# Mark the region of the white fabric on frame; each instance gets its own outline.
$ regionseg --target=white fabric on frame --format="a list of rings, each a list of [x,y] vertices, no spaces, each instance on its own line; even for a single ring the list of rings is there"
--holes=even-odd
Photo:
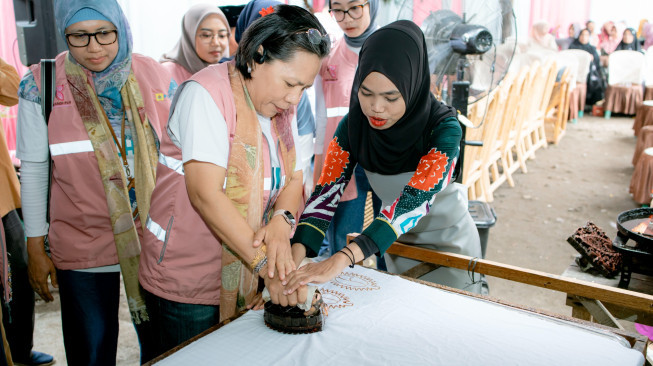
[[[163,360],[158,365],[222,364],[227,365],[477,365],[644,365],[643,354],[630,348],[626,340],[609,332],[504,306],[488,301],[435,288],[366,268],[358,266],[353,269],[348,269],[335,280],[320,287],[329,309],[323,332],[301,335],[282,334],[266,327],[263,320],[263,311],[250,311],[234,321],[192,343]]]

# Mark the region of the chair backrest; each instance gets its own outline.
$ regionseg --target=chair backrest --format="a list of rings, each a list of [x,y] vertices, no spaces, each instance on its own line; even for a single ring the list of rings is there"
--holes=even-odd
[[[648,87],[653,87],[653,46],[651,46],[645,54],[645,68],[644,75],[645,85]]]
[[[590,65],[593,60],[593,56],[588,52],[583,50],[575,49],[571,49],[569,50],[564,50],[559,53],[564,54],[572,55],[577,58],[578,63],[578,67],[576,76],[577,78],[577,82],[585,83],[590,69]]]
[[[644,77],[644,63],[645,59],[643,54],[637,51],[624,50],[622,51],[616,51],[609,55],[608,68],[608,85],[631,84],[642,84]]]
[[[569,53],[561,52],[549,58],[555,60],[559,74],[562,74],[562,69],[569,69],[570,75],[574,84],[579,80],[578,76],[579,64],[578,58],[574,55]],[[580,79],[583,81],[586,79]]]
[[[551,98],[552,91],[554,87],[559,68],[556,60],[550,58],[544,66],[544,73],[547,77],[541,97],[539,101],[541,103],[537,106],[538,110],[538,115],[544,118],[546,113],[545,112]]]

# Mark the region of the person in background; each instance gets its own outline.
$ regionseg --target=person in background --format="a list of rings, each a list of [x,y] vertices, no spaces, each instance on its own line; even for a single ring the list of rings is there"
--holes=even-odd
[[[643,34],[644,40],[643,49],[648,51],[650,47],[653,46],[653,23],[649,22],[644,25],[643,30]]]
[[[602,57],[611,54],[617,47],[621,41],[623,34],[623,27],[620,31],[619,27],[621,23],[615,24],[614,22],[608,21],[603,25],[601,29],[601,33],[599,36],[600,42],[598,48]]]
[[[529,38],[528,45],[529,50],[537,50],[541,49],[555,51],[559,50],[557,44],[556,46],[555,37],[549,33],[549,23],[543,20],[533,24],[531,31],[531,37]]]
[[[621,42],[619,44],[615,50],[617,51],[622,50],[629,50],[642,52],[639,41],[637,39],[635,32],[635,30],[631,28],[628,28],[624,30]]]
[[[344,248],[322,261],[308,264],[291,273],[284,283],[284,295],[298,294],[298,301],[305,300],[307,283],[321,283],[331,280],[346,268],[372,255],[383,255],[394,241],[475,257],[481,257],[480,241],[473,219],[468,211],[467,188],[456,183],[453,172],[459,155],[462,132],[455,109],[436,100],[430,89],[430,75],[425,37],[419,27],[411,21],[399,20],[379,29],[366,40],[361,50],[352,90],[348,114],[342,119],[329,146],[327,163],[301,217],[292,241],[293,258],[298,263],[306,256],[312,257],[316,255],[342,193],[349,181],[357,164],[363,167],[371,185],[383,201],[383,210],[365,230]],[[480,276],[462,270],[439,268],[424,275],[420,279],[479,293],[481,289]],[[389,272],[401,273],[420,262],[387,255]]]
[[[34,326],[35,295],[30,285],[27,264],[27,254],[24,229],[17,210],[21,207],[20,194],[20,186],[17,175],[9,154],[2,124],[0,124],[0,214],[4,236],[0,243],[2,254],[0,258],[2,262],[0,277],[2,281],[3,293],[1,297],[2,303],[2,322],[13,360],[16,364],[33,365],[51,365],[54,361],[52,356],[44,353],[32,350]],[[20,78],[15,68],[0,58],[0,105],[7,106],[12,106],[18,103],[18,89]]]
[[[351,90],[358,61],[359,52],[364,42],[377,28],[375,21],[378,10],[378,0],[356,0],[352,1],[333,0],[329,2],[329,11],[344,33],[344,37],[335,42],[332,50],[323,63],[315,83],[316,93],[316,134],[314,182],[318,181],[324,165],[330,142],[342,117],[348,113]],[[371,188],[362,167],[358,166],[354,170],[352,182],[345,191],[326,233],[325,241],[320,252],[321,257],[332,255],[346,246],[346,234],[362,231],[367,194]],[[374,216],[380,211],[381,201],[372,190]],[[379,257],[381,269],[385,269],[383,259]]]
[[[47,282],[59,288],[64,343],[68,365],[115,365],[118,335],[118,312],[122,277],[130,313],[141,345],[141,363],[151,359],[148,311],[137,279],[141,240],[149,209],[151,192],[154,187],[159,142],[170,107],[170,100],[177,86],[167,70],[153,59],[132,53],[132,39],[129,26],[122,10],[115,0],[56,0],[53,7],[57,28],[69,49],[56,57],[56,94],[47,125],[41,110],[40,83],[41,65],[32,66],[20,83],[17,129],[17,155],[21,162],[21,192],[27,244],[30,283],[38,295],[46,301],[54,301]],[[48,208],[49,153],[52,159],[51,203]],[[51,254],[46,253],[44,245],[47,234]],[[48,210],[50,214],[49,228],[45,218]]]
[[[297,124],[299,137],[298,148],[301,152],[302,161],[298,163],[302,170],[302,174],[304,186],[304,198],[307,198],[313,187],[312,173],[313,147],[313,141],[315,134],[316,126],[315,119],[307,93],[302,93],[301,99],[297,107]],[[256,20],[268,12],[270,8],[282,3],[276,0],[253,0],[245,5],[238,18],[235,33],[235,41],[240,42],[243,34],[248,27]]]
[[[583,29],[579,34],[578,38],[570,45],[569,49],[577,49],[585,51],[591,54],[594,60],[590,63],[590,69],[588,74],[586,83],[587,85],[586,106],[590,107],[603,98],[605,89],[605,83],[602,70],[600,57],[595,47],[589,43],[590,35],[590,31],[587,29]]]
[[[571,23],[568,29],[568,37],[556,39],[556,43],[560,50],[564,50],[568,49],[572,42],[577,39],[579,34],[582,29],[579,23]]]
[[[229,41],[229,53],[228,58],[232,58],[236,53],[238,44],[235,39],[235,31],[237,23],[238,18],[244,7],[244,5],[230,5],[226,6],[219,6],[220,9],[224,14],[227,19],[230,28]]]
[[[290,252],[290,238],[296,214],[302,201],[302,173],[297,163],[300,159],[296,146],[298,135],[293,113],[303,91],[312,84],[322,59],[330,51],[329,38],[317,19],[307,11],[297,6],[279,5],[266,8],[264,16],[251,24],[242,35],[235,60],[207,67],[183,84],[172,106],[170,120],[161,140],[161,153],[142,252],[139,279],[147,293],[146,297],[160,354],[243,310],[249,304],[260,308],[259,279],[272,290],[295,267]],[[284,295],[273,299],[286,305],[289,301]]]
[[[585,29],[589,30],[590,36],[589,40],[590,38],[589,44],[595,47],[598,47],[599,41],[599,36],[595,31],[595,24],[592,20],[588,20],[585,25]]]
[[[182,35],[173,49],[162,56],[160,61],[171,74],[176,82],[180,84],[208,65],[217,63],[223,58],[229,55],[229,43],[230,29],[226,18],[220,9],[210,4],[199,4],[191,7],[185,14],[182,20]]]

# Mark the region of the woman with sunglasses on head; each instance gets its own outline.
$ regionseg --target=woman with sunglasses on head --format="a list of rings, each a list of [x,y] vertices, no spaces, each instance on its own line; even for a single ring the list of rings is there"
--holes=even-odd
[[[265,9],[263,17],[251,24],[243,34],[235,60],[207,67],[182,84],[171,109],[171,116],[162,141],[157,178],[141,256],[140,280],[147,293],[147,301],[161,353],[234,315],[248,304],[263,305],[257,299],[259,279],[269,288],[281,287],[280,282],[295,267],[290,252],[290,237],[302,196],[302,174],[297,163],[300,159],[296,149],[297,129],[293,114],[302,92],[311,85],[330,46],[324,30],[315,17],[301,7],[279,5]],[[285,305],[296,304],[296,297],[277,296],[272,300]]]
[[[381,256],[394,241],[481,258],[480,240],[473,220],[468,211],[466,188],[454,182],[453,172],[459,155],[461,129],[454,109],[439,102],[429,91],[430,77],[425,39],[419,27],[410,21],[396,21],[378,30],[370,36],[362,47],[352,90],[349,112],[340,123],[327,153],[327,163],[301,217],[292,241],[293,258],[297,264],[306,256],[315,257],[338,204],[340,196],[351,178],[356,165],[361,166],[373,189],[383,201],[383,210],[356,239],[324,261],[309,264],[291,273],[285,282],[284,295],[298,293],[298,301],[305,300],[306,284],[329,281],[348,267],[372,255]],[[481,289],[478,274],[472,278],[468,272],[449,268],[440,268],[424,275],[420,279],[478,293]],[[386,255],[389,272],[402,273],[420,262]]]
[[[377,28],[375,21],[378,8],[378,0],[329,0],[329,11],[344,33],[344,37],[335,42],[332,50],[323,63],[315,83],[316,95],[316,133],[314,177],[313,182],[318,182],[329,144],[342,117],[347,114],[353,79],[357,65],[359,52],[363,43]],[[326,234],[326,240],[320,252],[321,257],[327,254],[333,255],[346,245],[346,234],[362,231],[366,198],[370,186],[361,167],[356,167],[352,178],[352,182],[346,190]],[[374,215],[379,213],[381,202],[373,191],[373,199]],[[380,267],[384,269],[384,263]]]
[[[218,63],[223,58],[229,56],[229,37],[231,32],[227,19],[220,9],[212,4],[199,4],[193,6],[187,11],[182,20],[182,33],[181,37],[173,49],[162,56],[161,61],[165,68],[169,70],[176,82],[181,83],[187,80],[194,74],[209,65]]]
[[[120,278],[122,274],[130,312],[141,343],[141,362],[152,358],[147,345],[148,315],[138,277],[140,246],[155,180],[159,141],[176,86],[169,73],[156,60],[133,53],[130,27],[117,1],[59,0],[54,3],[57,26],[69,49],[57,56],[54,104],[47,125],[41,112],[40,80],[42,72],[38,64],[21,81],[19,97],[17,156],[22,160],[22,197],[28,248],[30,281],[35,291],[47,302],[54,299],[48,288],[47,277],[59,289],[64,340],[68,365],[116,364]],[[52,160],[50,226],[46,221],[49,164],[48,147]],[[47,234],[52,256],[46,254],[43,242]]]

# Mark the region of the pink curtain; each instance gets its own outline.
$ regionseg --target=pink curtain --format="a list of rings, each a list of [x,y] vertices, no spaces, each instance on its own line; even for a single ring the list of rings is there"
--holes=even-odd
[[[13,4],[13,0],[0,0],[0,57],[9,64],[15,66],[20,76],[26,72],[27,68],[21,64],[17,42],[16,27]],[[7,145],[13,161],[16,165],[19,161],[15,158],[16,140],[16,122],[17,108],[16,106],[8,108],[4,106],[0,106],[0,116],[7,141]]]
[[[584,27],[585,22],[589,19],[591,0],[577,0],[573,1],[563,0],[531,0],[530,16],[529,23],[529,37],[531,31],[532,25],[536,22],[543,20],[547,21],[552,29],[558,27],[557,34],[554,31],[554,36],[563,38],[567,37],[569,25],[576,22],[581,24]]]
[[[442,9],[442,0],[413,0],[413,20],[416,24],[421,25],[423,21],[431,12],[436,11]],[[451,8],[448,10],[451,10],[457,14],[462,14],[462,0],[455,0],[451,2]]]

